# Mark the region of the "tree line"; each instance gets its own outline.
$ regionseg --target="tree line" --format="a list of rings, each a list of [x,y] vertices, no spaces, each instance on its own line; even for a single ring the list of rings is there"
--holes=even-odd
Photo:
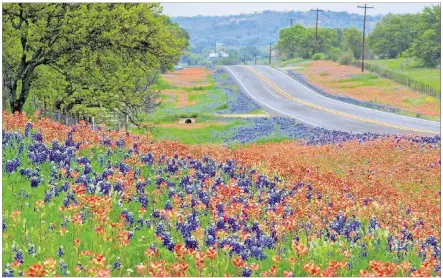
[[[80,4],[54,3],[4,3],[3,8],[3,53],[2,57],[4,106],[14,112],[21,112],[30,95],[35,96],[49,106],[60,111],[89,116],[97,116],[107,114],[123,115],[136,124],[144,112],[150,111],[159,103],[158,92],[153,89],[158,73],[172,70],[188,46],[189,37],[186,31],[162,14],[162,7],[159,3],[117,4],[108,3]]]
[[[426,7],[421,13],[413,14],[396,15],[390,14],[382,18],[367,38],[367,51],[365,57],[382,59],[387,58],[411,57],[417,60],[423,66],[440,66],[440,52],[441,44],[440,39],[441,19],[441,12],[440,5]],[[297,57],[319,59],[329,59],[346,64],[353,59],[361,59],[362,45],[362,32],[354,27],[341,29],[323,28],[318,28],[317,41],[315,27],[306,27],[298,24],[288,28],[280,29],[277,49],[281,58],[285,60]]]

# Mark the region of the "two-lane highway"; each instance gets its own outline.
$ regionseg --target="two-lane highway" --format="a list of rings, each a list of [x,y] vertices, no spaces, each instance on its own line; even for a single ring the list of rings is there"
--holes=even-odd
[[[322,127],[333,130],[339,130],[357,133],[371,132],[376,133],[399,133],[429,135],[440,134],[440,123],[438,122],[409,117],[381,111],[342,102],[325,97],[306,87],[279,70],[268,66],[229,66],[225,67],[242,90],[272,115],[294,118],[301,122],[314,126]]]

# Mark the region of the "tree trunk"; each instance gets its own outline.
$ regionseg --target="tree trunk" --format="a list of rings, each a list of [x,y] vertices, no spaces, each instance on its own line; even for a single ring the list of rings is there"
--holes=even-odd
[[[125,132],[128,133],[129,118],[128,114],[127,116],[126,114],[125,123]]]
[[[17,80],[9,80],[5,86],[6,90],[6,95],[8,96],[12,113],[14,113],[21,110],[18,110],[15,104],[16,95],[17,87]]]
[[[13,81],[14,91],[11,91],[11,96],[13,96],[10,100],[11,105],[11,109],[13,113],[17,112],[21,112],[26,101],[28,97],[30,88],[30,78],[36,66],[37,65],[35,65],[27,67],[24,72],[23,77],[21,80],[22,83],[20,95],[18,99],[15,98],[17,89],[17,81]]]

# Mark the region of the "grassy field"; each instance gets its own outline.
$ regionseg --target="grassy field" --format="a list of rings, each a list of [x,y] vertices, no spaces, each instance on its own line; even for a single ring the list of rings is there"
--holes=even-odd
[[[293,65],[307,60],[302,58],[297,57],[295,58],[294,58],[287,60],[283,61],[279,61],[279,66],[283,67]]]
[[[225,112],[229,107],[223,88],[229,88],[235,93],[239,93],[234,85],[228,83],[221,85],[217,85],[213,75],[207,70],[201,70],[191,69],[199,75],[195,78],[186,72],[192,70],[187,69],[174,73],[161,76],[154,88],[162,90],[161,96],[162,100],[160,105],[154,113],[147,115],[147,124],[153,125],[149,130],[150,135],[157,140],[165,139],[176,140],[181,143],[186,144],[222,144],[233,135],[235,128],[248,124],[244,118],[262,116],[268,116],[263,110],[258,108],[242,114]],[[259,142],[282,141],[287,138],[278,138],[274,136],[268,136],[260,139]],[[133,127],[130,131],[140,134],[146,134],[146,130]],[[185,124],[180,120],[185,118],[191,118],[196,121],[192,124]],[[229,78],[229,73],[223,73],[218,76],[220,80],[225,81]],[[223,120],[217,118],[228,118]]]
[[[203,122],[206,124],[200,126],[196,125],[196,127],[183,125],[182,126],[176,125],[159,125],[152,129],[150,132],[154,139],[159,140],[163,139],[176,140],[184,144],[221,144],[225,142],[223,141],[229,137],[229,130],[243,123],[240,121],[232,121],[227,123],[211,122]],[[145,131],[135,128],[131,131],[144,135]],[[227,136],[217,136],[220,134],[224,134]]]
[[[408,67],[408,62],[404,59],[388,59],[384,60],[369,60],[365,62],[371,64],[394,71],[407,76],[418,81],[420,81],[436,89],[440,89],[441,85],[440,69],[428,68],[418,68]]]

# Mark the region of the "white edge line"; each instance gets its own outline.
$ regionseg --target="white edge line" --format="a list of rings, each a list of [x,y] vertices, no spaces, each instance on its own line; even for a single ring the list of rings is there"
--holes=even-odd
[[[420,119],[403,115],[388,112],[375,109],[371,109],[366,107],[353,104],[336,100],[335,99],[324,96],[305,86],[293,78],[291,77],[282,70],[273,68],[274,67],[268,67],[270,68],[281,73],[287,78],[288,78],[294,82],[298,85],[299,85],[311,92],[323,98],[342,104],[356,107],[358,108],[367,110],[378,113],[382,113],[387,114],[393,116],[406,118],[410,120],[419,121],[424,121],[432,123],[441,125],[441,123],[436,121],[428,120],[424,119]],[[267,67],[269,66],[264,66]]]
[[[225,66],[224,68],[228,70],[237,80],[238,82],[243,88],[253,99],[262,104],[278,112],[288,116],[294,118],[298,120],[316,127],[320,127],[320,126],[315,124],[301,119],[293,116],[275,108],[259,100],[252,94],[249,91],[245,86],[240,80],[236,74],[227,67]]]

